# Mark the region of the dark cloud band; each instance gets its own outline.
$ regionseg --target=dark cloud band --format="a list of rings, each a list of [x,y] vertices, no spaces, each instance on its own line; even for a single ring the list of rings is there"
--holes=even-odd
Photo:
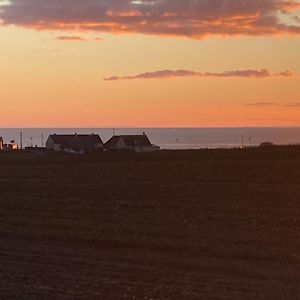
[[[7,0],[0,0],[0,18],[3,24],[13,24],[43,30],[79,30],[124,33],[138,33],[168,36],[183,36],[200,39],[210,35],[270,35],[283,34],[300,34],[300,25],[294,12],[300,8],[299,0],[183,0],[70,0],[10,0],[9,5]]]
[[[162,70],[151,72],[147,72],[135,75],[127,76],[115,76],[104,78],[104,80],[109,81],[127,80],[142,79],[164,79],[186,77],[190,77],[211,78],[211,77],[228,78],[234,77],[241,78],[253,78],[257,79],[261,78],[278,77],[291,77],[294,75],[292,71],[288,70],[277,73],[271,74],[268,70],[264,69],[260,70],[253,70],[249,69],[247,70],[234,70],[222,72],[203,72],[205,73],[189,70]]]

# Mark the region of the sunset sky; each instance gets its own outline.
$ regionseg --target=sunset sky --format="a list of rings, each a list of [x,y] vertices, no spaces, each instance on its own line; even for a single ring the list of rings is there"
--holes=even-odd
[[[300,126],[300,1],[292,0],[65,0],[0,0],[0,74],[1,92],[0,96],[1,110],[0,127],[199,127],[264,126]]]

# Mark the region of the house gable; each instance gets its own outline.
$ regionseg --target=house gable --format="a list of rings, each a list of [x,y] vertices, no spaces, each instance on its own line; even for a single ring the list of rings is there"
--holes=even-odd
[[[93,135],[95,134],[87,135],[57,135],[56,134],[49,136],[49,137],[46,143],[46,147],[53,150],[58,151],[63,151],[67,149],[77,151],[89,151],[103,148],[103,143],[99,135]]]
[[[128,147],[125,142],[123,138],[121,137],[119,138],[118,139],[115,145],[116,148],[121,149],[128,148]]]
[[[105,143],[105,148],[109,150],[132,150],[136,152],[146,152],[155,150],[147,136],[145,134],[141,135],[128,135],[114,136],[109,140]]]

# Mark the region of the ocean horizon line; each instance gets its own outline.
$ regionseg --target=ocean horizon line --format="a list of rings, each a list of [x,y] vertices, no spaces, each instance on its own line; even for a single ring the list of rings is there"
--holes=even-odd
[[[187,149],[210,148],[237,147],[241,145],[256,146],[266,142],[270,142],[274,144],[300,144],[300,127],[176,127],[171,127],[167,128],[159,127],[81,127],[58,127],[46,128],[0,128],[0,135],[6,141],[15,141],[20,142],[22,136],[23,145],[27,146],[42,145],[51,134],[98,134],[104,142],[108,140],[115,135],[134,135],[146,133],[152,144],[158,145],[163,149]]]
[[[17,130],[23,129],[25,130],[32,129],[36,130],[37,129],[68,129],[66,130],[75,129],[128,129],[285,129],[283,128],[290,129],[288,128],[295,129],[299,129],[300,125],[296,126],[224,126],[192,127],[184,127],[186,126],[178,127],[154,127],[144,126],[138,127],[132,126],[134,127],[126,126],[118,126],[114,127],[114,126],[103,127],[99,126],[77,127],[76,126],[68,127],[64,126],[62,127],[56,126],[58,127],[0,127],[0,130],[10,130],[8,129]]]

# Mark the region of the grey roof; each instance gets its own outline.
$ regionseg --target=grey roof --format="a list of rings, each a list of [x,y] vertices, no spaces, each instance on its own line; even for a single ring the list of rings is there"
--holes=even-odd
[[[122,135],[114,136],[109,140],[105,143],[105,147],[108,148],[112,148],[117,144],[120,139],[124,139],[123,140],[127,147],[151,147],[152,145],[147,135],[142,134],[144,135]]]
[[[94,149],[96,144],[103,144],[103,143],[99,135],[92,134],[90,135],[82,135],[77,134],[71,135],[59,135],[53,134],[48,138],[52,138],[53,142],[60,145],[64,148],[77,149]]]

